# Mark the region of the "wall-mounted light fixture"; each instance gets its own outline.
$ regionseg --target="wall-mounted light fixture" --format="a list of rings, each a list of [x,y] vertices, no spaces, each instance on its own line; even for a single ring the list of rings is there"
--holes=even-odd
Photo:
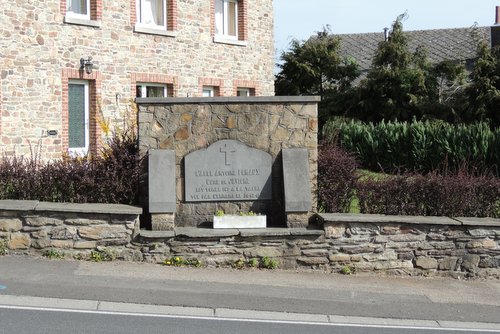
[[[87,59],[81,58],[80,61],[80,70],[86,70],[84,71],[88,74],[91,74],[93,69],[93,65],[92,58],[90,55]]]

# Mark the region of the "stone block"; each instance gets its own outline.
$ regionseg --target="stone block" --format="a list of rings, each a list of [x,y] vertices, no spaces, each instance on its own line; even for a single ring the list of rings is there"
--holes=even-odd
[[[480,260],[480,256],[478,255],[466,255],[462,257],[462,260],[461,267],[463,271],[474,272],[477,270]]]
[[[309,224],[309,217],[308,213],[288,213],[286,214],[287,220],[287,227],[290,228],[304,228],[308,226]]]
[[[451,271],[455,271],[458,259],[457,257],[446,257],[448,258],[440,259],[438,262],[438,269],[441,270]]]
[[[74,245],[74,242],[71,240],[51,240],[50,243],[50,247],[64,249],[72,249]]]
[[[21,230],[22,228],[22,222],[20,219],[14,218],[0,218],[0,231],[7,232],[17,232]]]
[[[243,253],[247,258],[262,257],[269,257],[271,258],[282,257],[284,251],[280,248],[272,247],[254,247],[256,248],[249,249],[244,251]]]
[[[175,151],[171,150],[150,150],[149,159],[149,172],[148,176],[149,180],[149,212],[154,213],[171,213],[176,211],[176,174]]]
[[[31,241],[30,237],[26,234],[20,233],[11,233],[10,238],[7,243],[7,247],[12,250],[24,249],[28,249],[31,245]]]
[[[65,240],[72,239],[76,237],[77,235],[77,229],[74,227],[70,227],[60,226],[54,228],[49,232],[51,236],[52,239]]]
[[[282,150],[283,168],[283,180],[285,196],[285,212],[309,212],[312,208],[312,200],[308,149],[304,148],[291,148]]]
[[[62,219],[40,216],[26,216],[25,219],[27,225],[36,227],[43,226],[55,226],[64,224]]]
[[[74,241],[73,247],[76,249],[95,249],[97,246],[97,242],[95,241],[76,241],[75,243]]]
[[[307,250],[302,250],[302,254],[305,256],[312,257],[324,257],[329,255],[329,251],[326,249],[309,249]]]
[[[155,231],[172,231],[174,230],[175,222],[175,213],[153,213],[151,214],[151,218],[152,230]]]
[[[78,228],[78,233],[81,238],[86,239],[94,240],[113,239],[123,238],[127,239],[129,236],[125,227],[121,225],[115,225],[111,226],[107,225],[98,225],[94,226],[86,226]]]
[[[300,257],[296,260],[300,263],[306,265],[318,265],[327,264],[329,263],[329,259],[326,257]]]
[[[346,254],[335,254],[329,256],[329,260],[332,262],[350,262],[351,260],[351,256]]]
[[[418,268],[425,269],[437,269],[438,267],[438,263],[436,259],[435,258],[427,257],[418,257],[415,262],[415,266]]]

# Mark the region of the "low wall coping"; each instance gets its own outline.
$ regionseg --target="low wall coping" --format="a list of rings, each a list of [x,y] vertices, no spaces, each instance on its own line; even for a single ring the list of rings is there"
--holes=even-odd
[[[172,231],[150,231],[140,230],[140,236],[145,238],[156,239],[174,238],[175,237],[182,236],[190,238],[220,238],[236,236],[240,235],[242,237],[268,237],[291,236],[320,236],[324,234],[324,230],[315,230],[303,228],[277,228],[255,229],[216,229],[192,227],[179,227]]]
[[[0,210],[13,211],[51,211],[62,212],[85,213],[115,214],[136,215],[142,214],[142,208],[127,205],[119,204],[84,203],[63,203],[47,202],[23,200],[0,200]]]
[[[321,97],[317,96],[251,96],[249,97],[177,97],[155,98],[136,98],[136,103],[139,104],[230,104],[253,103],[275,103],[279,104],[298,103],[318,103],[321,101]]]
[[[440,216],[408,216],[394,215],[362,214],[329,213],[320,213],[318,215],[323,222],[338,223],[388,223],[401,224],[434,225],[444,225],[467,226],[500,226],[500,219],[490,218],[464,217],[466,218],[452,218]]]

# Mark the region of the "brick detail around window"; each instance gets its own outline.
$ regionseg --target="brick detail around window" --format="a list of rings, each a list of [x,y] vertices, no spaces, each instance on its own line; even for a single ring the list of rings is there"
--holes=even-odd
[[[178,23],[178,9],[177,0],[167,0],[167,31],[176,31]],[[137,2],[140,0],[130,0],[130,21],[132,27],[137,23]]]
[[[203,88],[203,86],[210,86],[214,87],[214,96],[223,96],[224,88],[224,80],[222,79],[208,78],[199,78],[199,96],[202,96]]]
[[[101,98],[101,73],[98,71],[94,71],[89,75],[83,71],[76,69],[62,69],[62,135],[61,133],[63,154],[68,153],[69,141],[69,126],[68,89],[68,84],[70,79],[87,80],[89,84],[89,153],[93,155],[97,154],[99,148],[101,143],[102,130],[98,123],[98,117],[101,117],[98,109]]]
[[[248,38],[248,23],[247,25],[248,17],[248,13],[247,4],[248,0],[239,0],[238,3],[238,39],[241,40],[247,40]]]
[[[98,21],[102,19],[103,4],[103,0],[88,0],[92,2],[90,2],[90,16],[91,20],[95,20]],[[60,0],[60,10],[62,15],[66,15],[66,10],[67,0]]]
[[[247,6],[248,0],[238,0],[238,39],[243,41],[248,39],[248,8]],[[215,0],[210,0],[210,18],[211,32],[211,36],[215,36]]]
[[[257,81],[251,80],[234,80],[233,83],[233,93],[235,97],[237,94],[237,89],[240,88],[248,88],[250,91],[250,95],[253,96],[260,96],[261,94]]]
[[[178,86],[178,78],[175,76],[171,76],[162,74],[146,73],[131,73],[131,97],[135,98],[136,86],[138,82],[143,83],[150,83],[167,84],[167,91],[168,97],[173,97],[177,96]]]

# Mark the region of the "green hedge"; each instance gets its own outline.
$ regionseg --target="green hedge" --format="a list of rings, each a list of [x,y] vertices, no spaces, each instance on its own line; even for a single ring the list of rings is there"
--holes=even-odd
[[[483,123],[468,125],[457,125],[441,122],[425,122],[421,121],[405,122],[397,122],[365,123],[354,120],[329,120],[323,128],[323,138],[331,143],[334,142],[338,144],[344,149],[355,154],[364,168],[378,171],[382,168],[390,171],[396,169],[427,172],[439,169],[456,170],[465,164],[469,167],[492,170],[498,176],[500,165],[500,129],[491,130],[487,124]]]

